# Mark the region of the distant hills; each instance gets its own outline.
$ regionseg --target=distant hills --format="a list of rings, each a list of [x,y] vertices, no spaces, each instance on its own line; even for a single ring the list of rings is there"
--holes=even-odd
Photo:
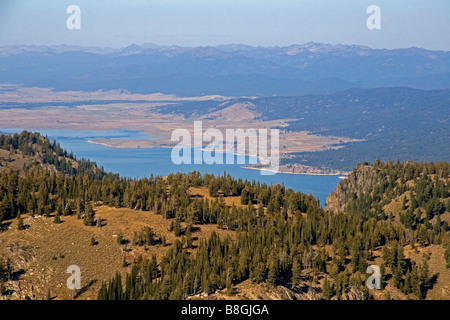
[[[231,99],[225,102],[220,101],[188,102],[162,107],[162,112],[182,114],[193,119],[218,112],[238,103],[248,106],[259,114],[261,120],[294,119],[285,130],[292,131],[306,131],[325,136],[338,136],[365,140],[360,142],[347,143],[342,149],[330,149],[318,152],[306,152],[294,154],[288,159],[283,159],[282,163],[298,163],[320,168],[332,168],[349,172],[357,163],[379,159],[385,161],[389,160],[436,161],[449,160],[450,150],[450,90],[423,90],[401,87],[395,88],[379,88],[367,89],[355,88],[327,95],[309,95],[298,97],[263,97],[254,99],[246,98]]]
[[[58,90],[91,90],[124,88],[137,93],[173,93],[179,95],[196,95],[217,94],[235,96],[298,96],[308,94],[327,94],[355,87],[365,88],[406,86],[421,89],[439,89],[450,88],[450,52],[427,50],[413,47],[405,49],[372,49],[366,46],[311,43],[281,47],[255,47],[237,44],[206,47],[159,46],[154,44],[132,45],[122,49],[66,46],[16,46],[0,47],[0,83],[20,83],[26,86],[52,87]]]
[[[284,161],[322,168],[331,168],[346,171],[351,170],[358,162],[381,160],[448,161],[450,152],[450,52],[411,48],[391,50],[370,48],[365,46],[308,43],[283,47],[255,47],[239,44],[202,47],[159,46],[154,44],[132,45],[121,49],[65,46],[18,46],[0,47],[0,82],[71,91],[87,91],[125,89],[133,93],[164,93],[182,96],[223,95],[232,98],[218,101],[213,100],[175,103],[158,109],[166,113],[181,113],[188,118],[205,117],[237,103],[248,105],[263,120],[294,119],[286,130],[307,131],[326,136],[342,136],[365,141],[346,144],[345,148],[296,154]]]

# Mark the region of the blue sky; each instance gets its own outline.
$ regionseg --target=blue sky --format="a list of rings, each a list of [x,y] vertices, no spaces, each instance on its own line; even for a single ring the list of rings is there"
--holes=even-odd
[[[26,44],[31,45],[55,45],[60,44],[107,47],[123,47],[133,44],[153,43],[164,45],[201,46],[234,43],[267,46],[283,46],[295,43],[300,44],[311,41],[338,44],[361,44],[376,48],[401,48],[414,46],[435,50],[450,50],[450,0],[244,0],[132,0],[126,1],[108,0],[0,0],[0,45]],[[81,30],[68,30],[66,26],[67,7],[74,4],[81,8]],[[369,16],[366,12],[367,7],[374,4],[381,8],[381,30],[368,30],[365,22]]]

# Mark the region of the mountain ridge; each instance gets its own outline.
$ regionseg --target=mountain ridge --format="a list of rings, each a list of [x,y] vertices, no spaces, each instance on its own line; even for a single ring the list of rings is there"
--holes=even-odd
[[[170,51],[183,53],[209,50],[209,52],[216,52],[236,53],[251,52],[256,53],[264,50],[292,55],[305,51],[314,52],[344,51],[357,50],[361,53],[376,52],[396,52],[394,53],[411,52],[424,54],[439,53],[447,53],[450,51],[442,50],[436,50],[413,46],[409,47],[394,48],[390,49],[386,48],[373,48],[365,45],[351,44],[336,44],[316,42],[311,41],[303,44],[293,43],[289,45],[257,46],[238,43],[198,46],[160,45],[153,43],[144,43],[140,45],[135,43],[122,47],[108,47],[86,46],[60,44],[58,45],[27,45],[21,44],[0,46],[0,55],[16,54],[19,52],[53,52],[80,51],[98,53],[106,55],[111,54],[120,54],[125,55],[139,53],[145,53]]]
[[[332,93],[353,87],[387,87],[406,86],[422,89],[439,89],[450,88],[450,51],[435,51],[413,47],[402,49],[374,49],[364,46],[311,43],[278,47],[255,47],[243,45],[226,45],[195,47],[161,46],[151,44],[131,45],[122,49],[68,46],[0,46],[0,83],[19,83],[27,86],[52,87],[58,90],[108,90],[122,88],[139,93],[151,93],[158,92],[185,95],[199,95],[218,94],[234,96],[239,95],[254,95],[258,96],[316,94]]]

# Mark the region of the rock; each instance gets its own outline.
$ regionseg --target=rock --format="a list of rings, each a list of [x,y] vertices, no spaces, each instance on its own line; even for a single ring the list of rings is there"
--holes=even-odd
[[[343,180],[339,182],[335,190],[327,197],[326,204],[326,210],[330,212],[343,212],[349,201],[356,197],[368,193],[375,185],[380,183],[380,181],[376,181],[376,171],[371,165],[360,165],[362,164],[356,166],[352,172]]]

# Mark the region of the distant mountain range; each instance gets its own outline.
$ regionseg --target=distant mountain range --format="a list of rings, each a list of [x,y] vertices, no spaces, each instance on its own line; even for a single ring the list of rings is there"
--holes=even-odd
[[[67,46],[14,46],[0,47],[0,83],[15,83],[27,86],[52,87],[58,90],[91,90],[124,88],[137,93],[172,93],[180,95],[196,95],[217,94],[233,96],[298,96],[308,94],[328,94],[356,87],[364,88],[401,86],[422,89],[441,89],[450,88],[450,51],[432,51],[413,47],[405,49],[372,49],[366,46],[311,43],[281,47],[255,47],[237,44],[202,47],[159,46],[154,44],[132,45],[122,49]]]

